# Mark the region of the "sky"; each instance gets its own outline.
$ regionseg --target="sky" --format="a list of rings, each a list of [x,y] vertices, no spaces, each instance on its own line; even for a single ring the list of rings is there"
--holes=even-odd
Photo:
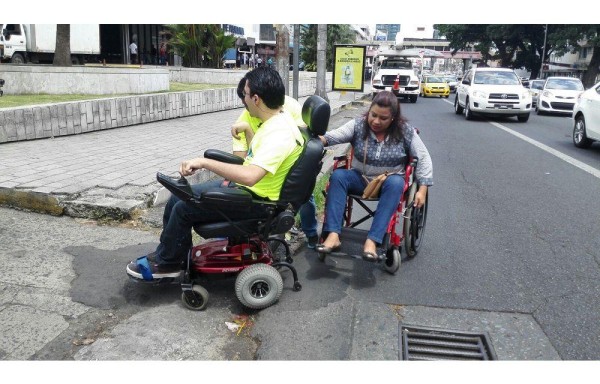
[[[443,0],[414,1],[382,0],[375,2],[361,2],[310,0],[291,1],[271,0],[262,0],[258,3],[245,0],[228,0],[223,7],[215,5],[211,8],[206,1],[183,2],[167,2],[163,0],[146,0],[142,2],[115,0],[104,0],[100,2],[90,2],[80,11],[72,0],[29,0],[26,8],[18,1],[2,2],[2,15],[10,15],[9,20],[27,23],[111,23],[122,24],[149,23],[206,23],[259,24],[276,23],[295,24],[299,23],[362,24],[442,23],[447,24],[506,23],[522,24],[567,23],[597,24],[597,12],[567,12],[563,9],[541,10],[539,3],[534,1],[510,0],[486,3],[479,0],[464,0],[460,2]]]

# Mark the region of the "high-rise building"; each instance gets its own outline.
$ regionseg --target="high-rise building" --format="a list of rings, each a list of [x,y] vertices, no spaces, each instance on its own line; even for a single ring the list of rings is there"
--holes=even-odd
[[[396,35],[401,29],[401,25],[399,24],[376,24],[376,30],[385,33],[387,42],[388,41],[395,41],[396,37]]]

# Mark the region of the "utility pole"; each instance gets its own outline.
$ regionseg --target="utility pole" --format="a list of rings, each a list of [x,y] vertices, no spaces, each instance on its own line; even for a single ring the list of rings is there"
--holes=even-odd
[[[538,78],[543,79],[543,74],[544,62],[546,47],[547,36],[548,24],[545,25],[544,41],[543,50],[541,60],[540,74]]]
[[[316,89],[315,94],[323,98],[324,100],[329,101],[326,90],[326,58],[327,36],[327,24],[317,24],[317,68]]]

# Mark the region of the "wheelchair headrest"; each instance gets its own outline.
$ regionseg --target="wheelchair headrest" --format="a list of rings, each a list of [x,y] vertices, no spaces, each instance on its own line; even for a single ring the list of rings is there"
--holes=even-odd
[[[313,135],[323,135],[326,133],[331,113],[331,107],[324,99],[317,95],[311,95],[304,103],[302,110],[302,118],[306,125]]]

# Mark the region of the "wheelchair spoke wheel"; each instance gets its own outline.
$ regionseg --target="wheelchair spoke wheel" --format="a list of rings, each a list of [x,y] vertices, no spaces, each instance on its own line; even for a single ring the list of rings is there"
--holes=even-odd
[[[386,253],[386,258],[383,265],[385,271],[393,275],[396,273],[400,266],[401,262],[401,257],[399,249],[393,247],[388,249]]]
[[[242,304],[248,308],[257,309],[262,309],[270,306],[276,302],[282,294],[283,288],[283,282],[280,274],[274,267],[264,264],[255,264],[241,271],[236,279],[235,288],[236,295]]]
[[[187,292],[182,292],[181,298],[186,308],[199,311],[205,309],[208,302],[209,295],[207,290],[203,287],[197,284],[193,285],[192,290]]]
[[[404,220],[404,238],[406,252],[409,259],[416,256],[423,240],[423,236],[426,223],[427,212],[429,200],[427,191],[425,203],[422,207],[417,209],[413,208],[408,209],[405,213],[406,218]],[[417,184],[415,183],[409,188],[409,196],[407,204],[410,204],[414,199],[417,189]]]

